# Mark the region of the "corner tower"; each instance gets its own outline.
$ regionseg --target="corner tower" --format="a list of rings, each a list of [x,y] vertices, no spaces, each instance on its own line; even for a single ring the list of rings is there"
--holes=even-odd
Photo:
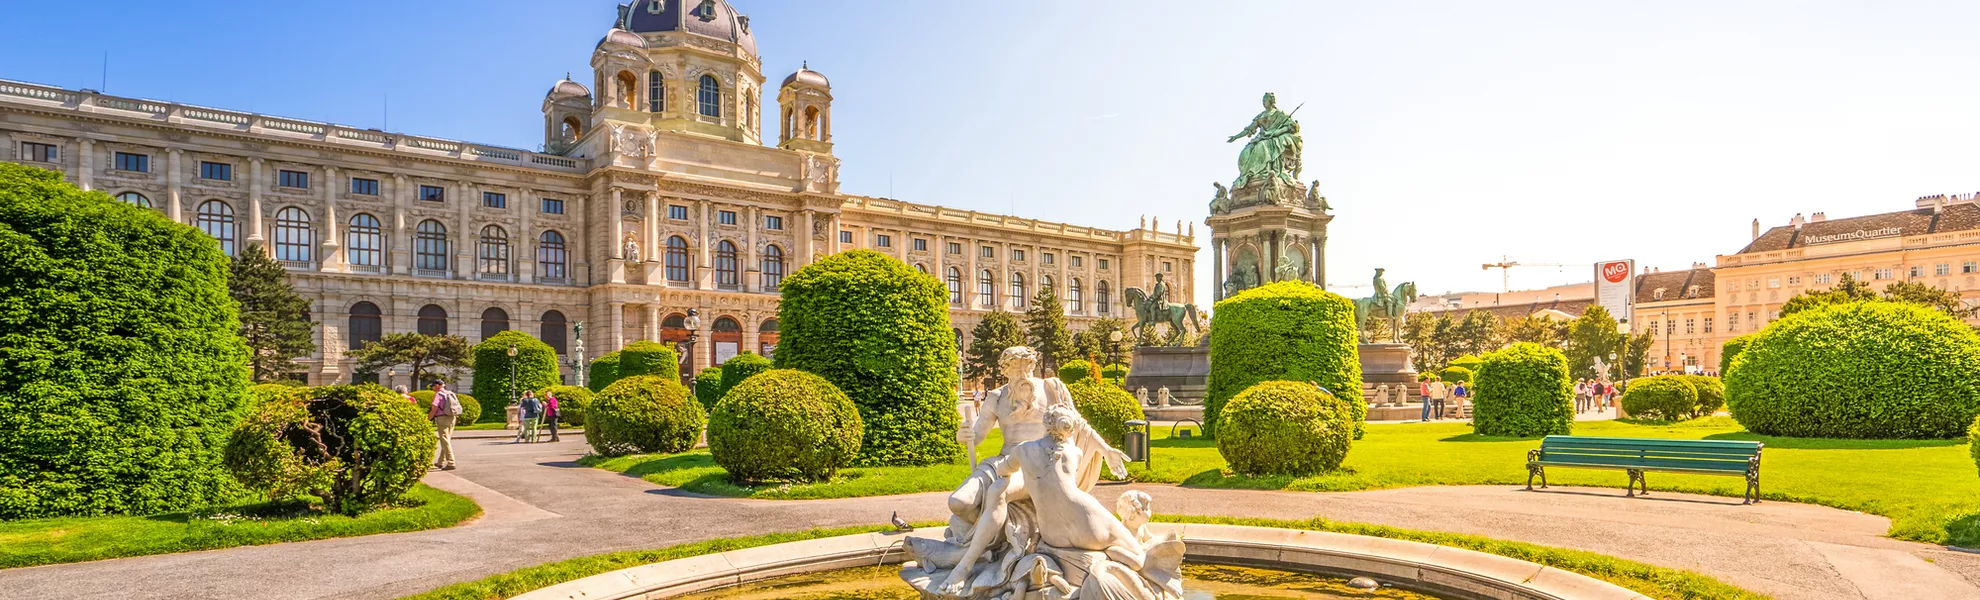
[[[749,19],[723,0],[643,0],[619,6],[619,16],[595,49],[592,61],[596,94],[596,127],[619,125],[695,134],[749,143],[761,143],[761,91],[764,80]]]
[[[831,133],[831,95],[829,80],[819,72],[809,70],[807,62],[801,69],[784,79],[779,92],[780,116],[779,148],[829,154],[832,150]]]

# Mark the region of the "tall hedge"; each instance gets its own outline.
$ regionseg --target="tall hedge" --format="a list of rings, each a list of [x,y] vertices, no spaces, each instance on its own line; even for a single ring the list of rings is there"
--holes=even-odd
[[[1980,334],[1957,318],[1924,306],[1886,301],[1860,301],[1825,306],[1792,313],[1753,336],[1725,378],[1731,415],[1753,433],[1803,437],[1874,439],[1944,439],[1961,437],[1980,409]]]
[[[711,415],[708,427],[708,444],[713,460],[738,482],[787,481],[825,481],[857,455],[864,428],[856,405],[840,390],[822,377],[796,370],[780,369],[766,371],[742,382],[725,393]]]
[[[1719,362],[1719,376],[1724,377],[1730,372],[1734,361],[1744,350],[1756,334],[1748,334],[1728,339],[1722,346],[1722,350]]]
[[[1575,414],[1566,356],[1560,350],[1523,341],[1484,356],[1474,377],[1473,407],[1475,432],[1483,435],[1517,437],[1571,434]]]
[[[647,340],[639,340],[628,344],[618,352],[619,358],[617,377],[622,378],[641,376],[655,376],[679,380],[681,376],[680,369],[680,356],[670,344]]]
[[[1217,439],[1218,450],[1235,472],[1250,475],[1310,475],[1337,468],[1349,451],[1365,407],[1358,392],[1348,400],[1316,389],[1311,382],[1271,381],[1258,384],[1241,393],[1223,407],[1224,430]]]
[[[1210,338],[1210,361],[1204,423],[1205,434],[1215,437],[1224,404],[1241,392],[1261,382],[1279,380],[1316,382],[1328,391],[1346,395],[1358,395],[1363,381],[1357,348],[1358,339],[1353,304],[1349,299],[1304,282],[1288,281],[1250,289],[1216,303]],[[1365,421],[1367,407],[1357,404],[1355,422]]]
[[[635,453],[679,453],[693,448],[701,435],[707,419],[705,412],[678,379],[659,376],[637,376],[620,379],[595,397],[586,412],[586,438],[596,453],[606,457]]]
[[[754,375],[771,369],[773,365],[771,360],[749,351],[744,351],[726,361],[723,365],[716,397],[717,401],[725,395],[738,384]]]
[[[721,398],[722,390],[723,367],[717,366],[711,366],[702,369],[692,380],[694,396],[704,409],[712,411],[715,404]]]
[[[1468,383],[1473,379],[1474,375],[1473,370],[1465,367],[1453,365],[1445,368],[1438,374],[1438,378],[1445,383]]]
[[[615,351],[593,359],[588,367],[586,375],[586,387],[595,393],[601,391],[619,378],[620,353]]]
[[[585,413],[595,397],[595,393],[584,387],[561,385],[554,385],[537,390],[537,397],[542,398],[553,392],[558,400],[558,422],[565,427],[581,427],[585,425]]]
[[[1975,462],[1977,468],[1980,468],[1980,418],[1976,418],[1973,424],[1969,427],[1967,436],[1969,449],[1969,453]]]
[[[949,462],[963,451],[956,439],[959,417],[956,406],[958,356],[949,318],[946,289],[940,281],[888,256],[865,249],[837,253],[799,269],[782,282],[779,312],[780,340],[774,361],[777,368],[797,369],[820,375],[842,389],[859,407],[865,430],[858,465],[920,465]]]
[[[561,383],[557,354],[550,346],[523,332],[508,329],[488,338],[473,346],[472,394],[481,401],[481,418],[491,422],[502,422],[505,418],[505,409],[510,403],[510,368],[512,360],[506,353],[510,345],[515,345],[519,353],[512,361],[515,366],[515,396],[518,400],[523,392]]]
[[[394,393],[374,384],[309,388],[307,392],[279,398],[261,406],[232,432],[225,459],[237,480],[275,501],[311,496],[321,499],[328,508],[348,515],[392,504],[418,483],[435,457],[437,438],[424,412]]]
[[[1092,428],[1112,445],[1118,448],[1123,446],[1127,429],[1126,420],[1145,420],[1146,416],[1140,403],[1134,396],[1113,383],[1087,378],[1067,386],[1076,409]]]
[[[66,184],[58,172],[0,162],[0,520],[68,515],[147,514],[192,508],[230,499],[241,491],[222,465],[221,453],[246,397],[248,371],[236,305],[227,292],[228,260],[212,238],[192,227],[171,222],[158,212],[139,208]]]
[[[1673,421],[1691,417],[1698,409],[1699,395],[1697,388],[1684,376],[1667,375],[1633,379],[1619,402],[1625,413],[1633,417]]]
[[[1094,378],[1096,369],[1092,362],[1082,359],[1077,359],[1068,362],[1058,368],[1056,376],[1065,384],[1070,386],[1082,381]]]

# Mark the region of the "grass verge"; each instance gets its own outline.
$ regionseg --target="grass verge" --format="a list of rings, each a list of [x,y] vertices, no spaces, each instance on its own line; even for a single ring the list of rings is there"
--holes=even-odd
[[[481,513],[480,507],[468,498],[420,484],[406,496],[405,506],[368,512],[355,517],[309,512],[294,504],[263,503],[235,505],[190,512],[143,516],[71,517],[0,522],[0,568],[10,568],[299,541],[431,529],[452,526]]]
[[[705,448],[677,454],[640,454],[609,458],[593,455],[580,458],[578,464],[618,472],[657,484],[709,495],[766,499],[822,499],[876,496],[952,490],[968,475],[970,467],[960,463],[910,467],[858,467],[843,469],[829,481],[814,483],[771,483],[748,485],[733,482]],[[988,456],[1001,448],[1001,437],[994,431],[978,448],[979,456]]]

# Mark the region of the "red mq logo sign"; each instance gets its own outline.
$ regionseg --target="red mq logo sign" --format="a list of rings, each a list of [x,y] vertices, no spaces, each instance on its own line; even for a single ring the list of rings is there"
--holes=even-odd
[[[1604,279],[1610,283],[1621,283],[1629,275],[1630,271],[1628,263],[1623,261],[1605,263],[1601,268],[1601,273]]]

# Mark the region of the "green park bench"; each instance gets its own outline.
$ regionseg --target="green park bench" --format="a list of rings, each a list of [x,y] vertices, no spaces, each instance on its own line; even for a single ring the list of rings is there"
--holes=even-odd
[[[1626,470],[1630,479],[1628,496],[1635,497],[1639,488],[1644,495],[1649,495],[1643,473],[1649,471],[1715,475],[1744,476],[1748,482],[1743,504],[1759,503],[1759,468],[1762,443],[1750,441],[1653,439],[1567,436],[1546,436],[1539,448],[1529,451],[1527,490],[1531,490],[1534,476],[1540,477],[1542,489],[1547,487],[1545,467],[1564,467]]]

